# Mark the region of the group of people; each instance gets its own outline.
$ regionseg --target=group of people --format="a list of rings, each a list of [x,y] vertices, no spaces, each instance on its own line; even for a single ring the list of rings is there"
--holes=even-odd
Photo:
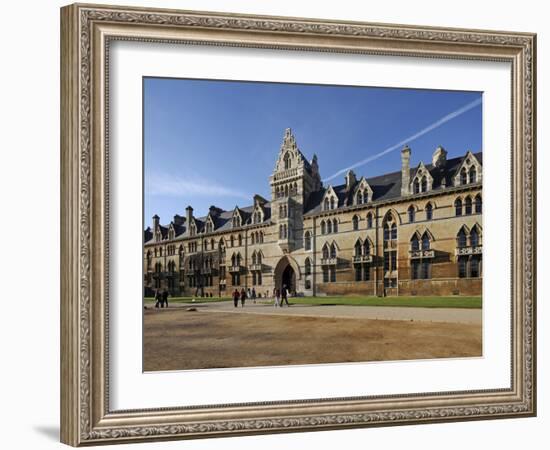
[[[288,290],[285,284],[284,286],[283,284],[282,289],[274,288],[273,292],[274,302],[274,307],[283,307],[286,302],[286,306],[291,306],[290,305],[288,301]]]
[[[248,294],[243,287],[240,292],[236,288],[232,295],[234,303],[234,308],[238,307],[239,299],[241,302],[241,307],[244,307],[245,303],[245,301],[248,297],[252,299],[255,304],[256,302],[256,292],[254,288],[252,288],[252,291],[249,287],[248,292]]]
[[[235,309],[239,306],[239,300],[242,308],[243,306],[244,308],[246,299],[248,298],[252,299],[255,304],[256,302],[256,292],[254,288],[246,290],[243,287],[241,290],[235,289],[232,295]],[[273,289],[274,307],[283,307],[286,302],[286,306],[290,306],[288,299],[288,290],[285,284],[284,286],[283,284],[282,289],[275,288]]]
[[[155,304],[155,308],[164,308],[164,307],[168,308],[168,299],[169,293],[167,289],[162,290],[158,289],[155,292],[155,298],[156,302]]]

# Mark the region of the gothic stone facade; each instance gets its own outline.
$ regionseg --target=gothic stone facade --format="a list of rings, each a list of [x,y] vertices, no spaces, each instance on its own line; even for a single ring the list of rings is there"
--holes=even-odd
[[[402,167],[400,171],[366,179],[348,171],[344,184],[323,186],[316,155],[309,162],[299,149],[291,130],[287,128],[270,182],[271,201],[256,195],[251,206],[225,211],[212,205],[206,217],[194,217],[192,208],[187,206],[185,216],[176,215],[168,225],[161,225],[159,217],[155,215],[151,226],[145,230],[143,255],[145,295],[150,295],[157,288],[168,289],[174,296],[229,295],[236,288],[253,289],[262,296],[285,284],[295,295],[482,295],[482,153],[467,152],[462,157],[447,159],[447,153],[441,146],[435,150],[431,163],[410,167],[411,150],[406,146],[401,152]]]

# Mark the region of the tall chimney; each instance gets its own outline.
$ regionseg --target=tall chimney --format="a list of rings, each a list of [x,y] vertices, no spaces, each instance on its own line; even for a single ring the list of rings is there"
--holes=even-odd
[[[191,220],[193,216],[193,209],[189,204],[186,209],[186,226],[188,227]]]
[[[438,146],[433,154],[432,159],[432,165],[437,168],[441,168],[445,166],[447,153],[445,149],[441,146]]]
[[[403,196],[410,195],[410,160],[411,150],[407,145],[402,149],[401,154],[402,167],[401,170],[401,195]]]
[[[155,214],[152,219],[153,220],[152,225],[152,231],[154,232],[158,229],[159,225],[159,220],[160,220],[159,216]]]
[[[353,188],[357,181],[355,174],[353,171],[354,170],[349,170],[346,175],[345,179],[346,183],[346,191],[348,191],[348,192]]]

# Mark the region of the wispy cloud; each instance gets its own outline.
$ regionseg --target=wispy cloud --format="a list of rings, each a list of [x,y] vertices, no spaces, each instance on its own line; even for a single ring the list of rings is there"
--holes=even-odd
[[[155,173],[146,177],[145,188],[146,195],[161,196],[175,196],[179,197],[190,196],[203,196],[212,198],[221,197],[234,197],[248,199],[252,197],[250,194],[234,188],[220,184],[213,180],[195,176],[177,176],[170,174]]]
[[[481,104],[482,100],[479,98],[446,115],[419,131],[382,151],[338,171],[332,175],[322,180],[325,182],[329,181],[345,173],[349,170],[362,166],[387,154],[411,142],[433,130],[466,112]]]

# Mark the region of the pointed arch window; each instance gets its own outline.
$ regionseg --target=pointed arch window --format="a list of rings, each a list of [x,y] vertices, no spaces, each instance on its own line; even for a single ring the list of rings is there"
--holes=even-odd
[[[459,231],[457,235],[457,246],[460,248],[467,247],[467,236],[465,231],[463,227],[459,230]]]
[[[460,172],[460,184],[462,185],[466,185],[468,180],[467,179],[467,172],[465,168],[462,168]]]
[[[465,200],[465,215],[469,215],[472,214],[472,201],[470,197],[468,195]]]
[[[368,256],[369,256],[371,252],[371,248],[370,243],[368,239],[365,239],[364,243],[363,244],[363,255]]]
[[[415,221],[415,209],[413,205],[410,205],[408,209],[408,217],[409,223],[414,223]]]
[[[462,200],[459,198],[457,198],[454,203],[455,211],[455,216],[461,216],[462,214]]]
[[[422,236],[421,244],[422,246],[422,250],[429,250],[430,248],[430,237],[427,232],[423,232],[425,233]]]
[[[284,166],[285,170],[291,168],[291,158],[289,153],[287,151],[284,156]]]
[[[330,202],[328,198],[329,197],[325,198],[324,203],[324,208],[323,208],[324,210],[328,210],[330,206]]]
[[[356,257],[360,257],[362,253],[362,246],[360,241],[358,240],[357,240],[354,247],[354,256]]]
[[[331,197],[330,200],[330,207],[331,211],[333,209],[335,209],[335,201],[334,197]]]
[[[304,247],[306,251],[312,250],[311,249],[311,233],[308,231],[306,231],[304,239]]]
[[[372,228],[373,224],[373,218],[371,213],[368,213],[367,218],[367,227],[368,229]]]
[[[475,166],[471,166],[469,172],[469,182],[472,183],[476,183],[477,181],[477,172]]]
[[[338,223],[337,219],[333,219],[333,232],[336,233],[338,232]]]
[[[321,233],[322,235],[326,234],[326,224],[324,220],[322,221],[321,222]]]
[[[331,234],[332,232],[332,221],[329,219],[327,222],[327,234]]]
[[[359,205],[363,204],[363,194],[360,190],[357,195],[357,202],[356,200],[357,205]]]
[[[475,198],[475,213],[480,214],[482,213],[482,200],[481,195],[477,194]]]
[[[391,232],[390,236],[392,240],[396,240],[397,238],[397,227],[395,223],[394,222],[391,226]]]
[[[420,193],[420,184],[418,179],[415,179],[413,183],[413,193],[416,194]]]
[[[325,243],[322,250],[322,255],[323,259],[328,259],[329,257],[329,249],[328,244]]]
[[[479,235],[477,229],[477,227],[473,227],[470,233],[470,245],[473,247],[475,247],[479,245]]]
[[[330,247],[330,258],[336,258],[337,256],[337,252],[336,247],[334,243],[332,243]]]
[[[311,275],[311,262],[309,258],[306,258],[305,263],[305,274],[306,276]]]
[[[354,215],[352,219],[352,222],[353,230],[356,231],[359,229],[359,217],[356,215]]]
[[[423,176],[421,182],[421,192],[427,192],[427,180],[426,176]]]
[[[433,208],[431,203],[428,203],[425,208],[426,216],[426,220],[432,220],[433,218]]]
[[[420,243],[417,234],[415,233],[411,239],[411,251],[415,252],[420,250]]]

